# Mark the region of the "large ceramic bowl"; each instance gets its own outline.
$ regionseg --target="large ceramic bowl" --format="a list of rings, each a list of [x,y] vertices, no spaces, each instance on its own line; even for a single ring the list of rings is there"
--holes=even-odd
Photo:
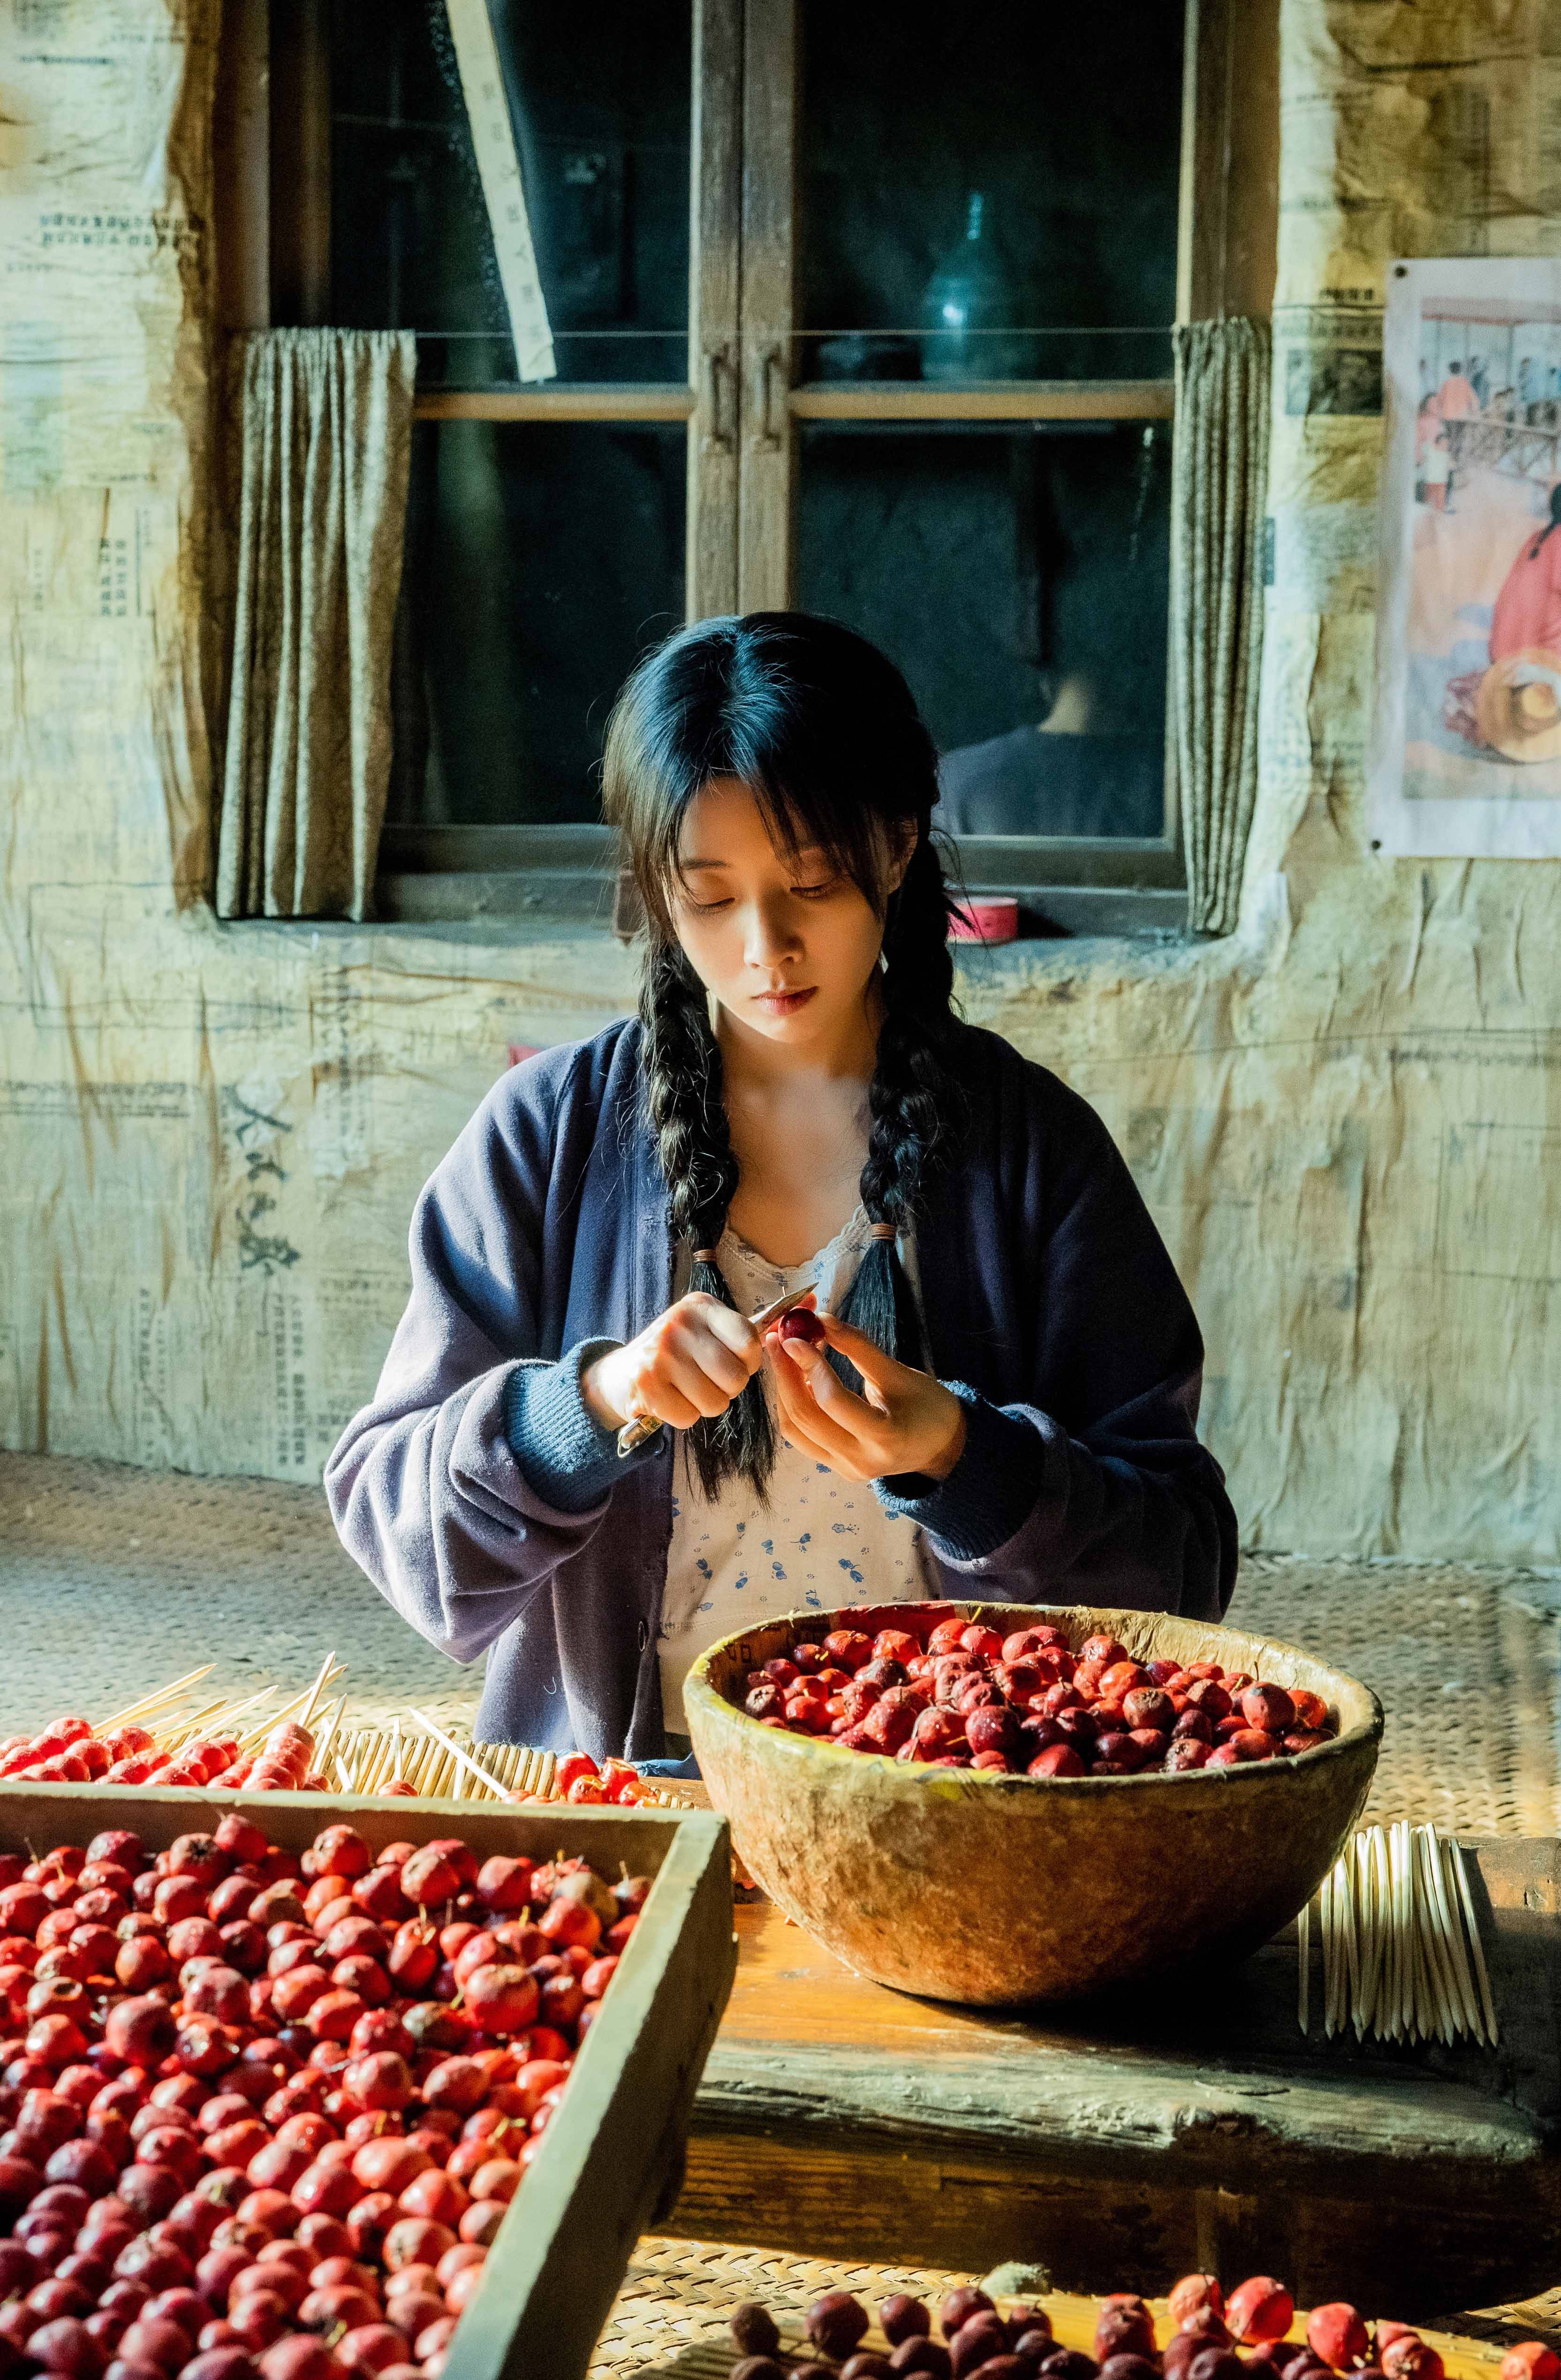
[[[1370,1689],[1297,1649],[1241,1631],[1152,1613],[1091,1608],[938,1605],[936,1618],[961,1610],[1011,1632],[1040,1621],[1063,1627],[1074,1647],[1097,1631],[1114,1634],[1136,1658],[1206,1659],[1322,1694],[1337,1715],[1337,1738],[1310,1754],[1211,1770],[1041,1780],[897,1762],[756,1723],[740,1707],[748,1673],[800,1640],[819,1641],[833,1629],[908,1624],[906,1612],[876,1609],[794,1615],[721,1641],[692,1668],[684,1702],[704,1783],[752,1875],[781,1908],[860,1973],[893,1987],[970,2005],[1066,1999],[1172,1966],[1203,1951],[1242,1956],[1269,1937],[1306,1903],[1333,1864],[1364,1803],[1376,1764],[1384,1713]]]

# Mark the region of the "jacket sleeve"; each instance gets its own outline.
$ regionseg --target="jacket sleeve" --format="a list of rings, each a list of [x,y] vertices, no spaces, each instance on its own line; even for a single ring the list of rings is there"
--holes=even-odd
[[[1083,1100],[1063,1093],[1061,1133],[1051,1129],[1025,1169],[1023,1240],[1017,1269],[1034,1321],[1029,1393],[999,1406],[957,1381],[947,1382],[966,1406],[967,1446],[947,1479],[903,1478],[880,1483],[882,1500],[921,1524],[945,1566],[971,1573],[997,1600],[1089,1601],[1217,1620],[1228,1604],[1237,1574],[1237,1525],[1219,1466],[1196,1438],[1203,1350],[1193,1311],[1137,1187],[1104,1124]]]
[[[564,1415],[589,1432],[595,1428],[579,1404],[577,1376],[586,1346],[545,1361],[539,1321],[543,1222],[550,1186],[553,1099],[545,1075],[528,1087],[507,1078],[483,1104],[419,1197],[410,1230],[411,1293],[370,1404],[350,1423],[327,1463],[323,1484],[341,1541],[381,1592],[422,1635],[460,1662],[476,1659],[601,1524],[611,1492],[598,1473],[593,1497],[567,1512],[533,1486],[511,1442],[511,1423],[528,1408],[555,1429]]]

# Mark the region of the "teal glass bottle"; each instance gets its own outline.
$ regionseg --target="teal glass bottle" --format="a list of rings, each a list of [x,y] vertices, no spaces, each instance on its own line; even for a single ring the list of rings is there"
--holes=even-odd
[[[970,194],[964,236],[946,252],[924,287],[920,323],[928,335],[921,340],[923,378],[933,381],[960,382],[1010,378],[1025,372],[1027,342],[1013,334],[1015,291],[992,235],[991,207],[983,192]]]

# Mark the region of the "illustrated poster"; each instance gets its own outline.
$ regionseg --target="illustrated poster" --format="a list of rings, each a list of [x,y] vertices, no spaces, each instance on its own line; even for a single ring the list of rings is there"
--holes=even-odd
[[[1371,784],[1371,836],[1388,853],[1428,856],[1533,857],[1561,856],[1561,261],[1482,259],[1400,261],[1390,267],[1384,332],[1387,449],[1384,480],[1376,707]]]

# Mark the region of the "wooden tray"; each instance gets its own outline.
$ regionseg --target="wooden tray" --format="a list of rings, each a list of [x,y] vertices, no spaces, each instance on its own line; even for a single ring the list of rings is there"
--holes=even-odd
[[[499,1852],[534,1858],[581,1854],[610,1879],[620,1871],[654,1876],[655,1885],[572,2071],[569,2088],[495,2240],[482,2287],[462,2318],[447,2367],[447,2380],[493,2380],[524,2372],[530,2380],[581,2380],[638,2238],[677,2195],[692,2097],[735,1974],[729,1842],[725,1821],[701,1812],[547,1805],[535,1809],[395,1798],[368,1801],[315,1794],[213,1795],[194,1790],[105,1791],[96,1785],[14,1786],[0,1792],[0,1848],[42,1852],[111,1827],[129,1827],[154,1851],[239,1807],[284,1848],[301,1852],[330,1823],[353,1824],[373,1847],[459,1835],[483,1858]]]

